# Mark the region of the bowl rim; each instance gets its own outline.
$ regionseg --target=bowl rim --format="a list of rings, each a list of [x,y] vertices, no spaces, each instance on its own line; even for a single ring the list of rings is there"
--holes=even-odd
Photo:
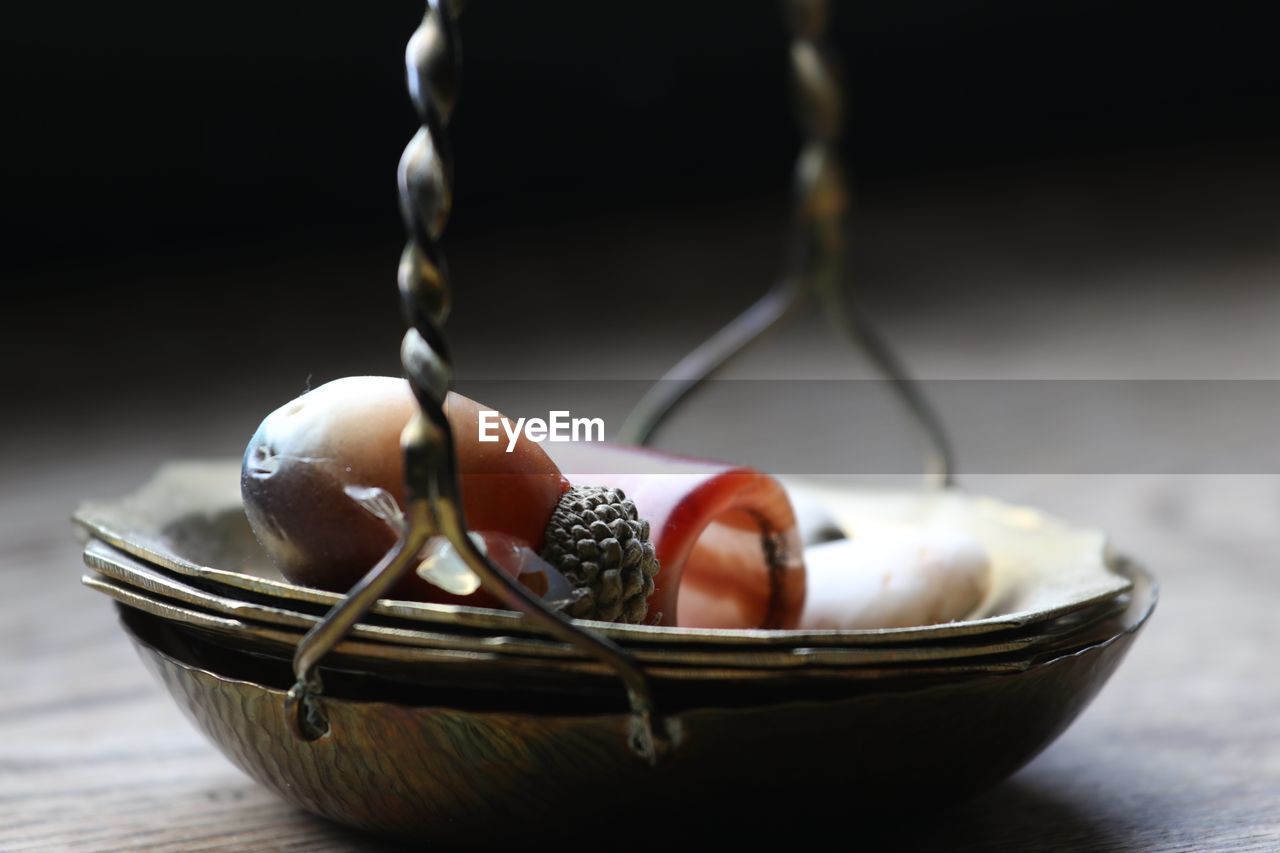
[[[1134,595],[1128,606],[1123,627],[1111,635],[1080,647],[1068,649],[1029,661],[1025,665],[1001,670],[958,673],[952,677],[875,680],[873,689],[857,692],[837,701],[851,701],[885,692],[926,690],[972,679],[1012,677],[1046,669],[1070,658],[1075,658],[1101,650],[1138,633],[1149,621],[1159,602],[1160,585],[1149,570],[1133,560],[1124,558],[1125,570],[1134,576]],[[237,689],[252,689],[273,694],[283,704],[289,690],[247,679],[224,675],[210,668],[187,662],[156,646],[141,636],[128,624],[123,611],[130,609],[128,605],[117,602],[116,606],[122,627],[132,642],[185,671],[198,674]],[[384,700],[345,696],[327,692],[323,701],[365,706],[390,706],[400,708],[445,709],[450,707],[447,703],[434,701],[428,705],[405,705]],[[621,701],[616,711],[600,714],[625,718],[629,715]],[[166,622],[162,616],[144,613],[142,618]],[[712,709],[724,706],[702,705],[696,707]],[[823,700],[802,699],[795,701],[810,702]],[[688,708],[671,712],[677,714],[684,713]],[[789,704],[784,700],[773,704]],[[557,715],[568,712],[549,712]]]
[[[86,538],[95,537],[126,553],[203,584],[243,590],[259,595],[331,607],[344,599],[345,595],[242,572],[199,564],[173,551],[155,530],[166,516],[171,521],[201,513],[206,519],[239,508],[239,460],[175,460],[162,465],[140,488],[118,499],[81,504],[71,518]],[[1113,566],[1103,538],[1100,577],[1106,572],[1107,586],[1050,607],[931,625],[872,629],[722,629],[651,625],[631,625],[580,619],[570,620],[577,626],[616,641],[631,643],[707,643],[711,644],[844,646],[933,641],[1019,630],[1096,605],[1123,594],[1131,585]],[[369,611],[373,615],[515,635],[544,636],[522,613],[498,609],[379,598]],[[958,493],[964,500],[981,501],[1073,531],[1086,530],[1032,508],[1009,504],[986,496]],[[865,493],[889,492],[868,488]],[[200,498],[192,502],[192,491]]]
[[[809,665],[839,666],[939,662],[1036,652],[1062,642],[1067,637],[1111,618],[1128,605],[1123,595],[1086,610],[1028,628],[1026,632],[987,635],[986,643],[964,638],[929,644],[886,644],[812,647],[804,644],[749,647],[729,644],[718,648],[705,643],[659,645],[651,643],[624,646],[638,662],[696,666],[792,668]],[[95,538],[84,547],[84,562],[111,585],[119,584],[164,603],[256,624],[275,630],[303,633],[321,622],[324,614],[227,597],[183,583],[182,576],[172,575]],[[584,659],[582,653],[563,641],[541,636],[519,636],[422,630],[424,623],[394,623],[362,621],[352,628],[352,639],[418,648],[445,649],[547,659]],[[114,590],[96,578],[89,585],[111,596]]]

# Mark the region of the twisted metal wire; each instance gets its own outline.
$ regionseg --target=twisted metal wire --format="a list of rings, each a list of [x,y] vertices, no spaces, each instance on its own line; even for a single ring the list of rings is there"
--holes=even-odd
[[[802,294],[812,288],[838,333],[864,354],[889,382],[922,435],[928,450],[928,478],[934,485],[949,486],[953,483],[953,453],[940,421],[893,351],[877,332],[856,303],[846,306],[842,287],[845,268],[845,234],[849,205],[848,184],[838,150],[844,122],[844,94],[835,61],[826,45],[829,13],[828,0],[783,0],[783,11],[791,36],[790,61],[798,118],[805,139],[796,166],[793,236],[787,272],[752,306],[683,358],[651,387],[626,419],[619,433],[619,441],[646,445],[666,419],[708,379],[790,310]]]
[[[654,763],[670,744],[657,718],[649,682],[630,656],[610,640],[579,629],[490,562],[468,535],[463,514],[454,440],[443,406],[452,383],[451,365],[442,327],[449,309],[449,281],[439,244],[452,204],[452,162],[445,133],[458,97],[460,58],[456,20],[461,3],[430,0],[422,22],[407,44],[406,61],[409,92],[422,124],[406,148],[397,169],[401,208],[409,237],[397,270],[402,306],[409,328],[402,341],[400,359],[420,408],[401,436],[405,457],[407,530],[401,540],[300,643],[293,662],[297,682],[289,694],[290,720],[299,736],[310,741],[327,733],[317,666],[377,599],[389,593],[402,575],[415,565],[422,547],[435,535],[447,539],[486,588],[508,608],[520,611],[547,631],[610,666],[625,684],[632,714],[629,742],[634,751]]]

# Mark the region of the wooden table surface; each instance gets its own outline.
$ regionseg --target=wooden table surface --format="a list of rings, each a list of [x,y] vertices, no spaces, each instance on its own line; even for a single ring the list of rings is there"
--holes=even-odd
[[[963,805],[859,836],[859,827],[838,826],[846,845],[925,850],[1278,850],[1280,841],[1280,477],[1271,471],[1254,474],[980,474],[965,478],[970,488],[1029,503],[1112,532],[1116,542],[1154,569],[1163,589],[1157,613],[1110,684],[1067,733],[1009,781]],[[318,850],[375,848],[375,843],[295,809],[245,777],[198,734],[136,659],[107,600],[79,587],[80,555],[67,518],[79,500],[112,496],[133,488],[167,457],[236,455],[270,399],[291,396],[271,375],[264,382],[271,390],[174,405],[137,398],[132,410],[13,424],[4,441],[0,490],[0,721],[0,849]],[[1270,377],[1280,372],[1280,343],[1274,335],[1280,297],[1264,288],[1241,288],[1228,299],[1183,287],[1154,300],[1147,291],[1117,288],[1108,307],[1093,314],[1063,290],[1041,302],[1001,298],[1000,305],[959,300],[939,318],[903,309],[887,312],[889,329],[924,375]],[[1235,273],[1244,280],[1275,279],[1280,265],[1273,257]],[[1216,266],[1176,274],[1223,282]],[[300,363],[285,365],[299,386],[306,371]],[[1114,276],[1134,275],[1119,264]],[[1019,334],[994,334],[997,325]]]

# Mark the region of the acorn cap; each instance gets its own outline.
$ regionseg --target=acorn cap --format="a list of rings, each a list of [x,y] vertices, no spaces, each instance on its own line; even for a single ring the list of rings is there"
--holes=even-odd
[[[648,522],[639,518],[635,504],[619,489],[594,486],[573,486],[563,495],[546,529],[543,549],[540,556],[560,571],[574,587],[574,598],[564,609],[570,617],[637,624],[644,620],[648,612],[648,597],[654,590],[654,577],[660,569],[653,545],[649,540],[650,527]]]

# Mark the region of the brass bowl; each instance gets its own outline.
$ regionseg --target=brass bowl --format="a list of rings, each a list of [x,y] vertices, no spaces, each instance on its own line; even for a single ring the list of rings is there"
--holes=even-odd
[[[954,801],[1007,777],[1052,741],[1086,706],[1113,672],[1157,603],[1155,583],[1143,569],[1122,567],[1134,586],[1113,635],[1068,653],[1042,656],[1011,672],[793,683],[782,693],[737,683],[732,690],[670,688],[657,695],[677,747],[655,768],[640,760],[627,747],[628,714],[614,693],[470,689],[394,682],[366,672],[326,671],[324,705],[331,729],[312,743],[293,737],[286,716],[285,694],[293,679],[285,659],[227,648],[155,616],[121,606],[122,621],[146,663],[211,741],[250,776],[305,809],[368,831],[435,843],[482,843],[511,840],[660,839],[669,828],[689,824],[708,829],[718,815],[780,829],[817,816]]]

